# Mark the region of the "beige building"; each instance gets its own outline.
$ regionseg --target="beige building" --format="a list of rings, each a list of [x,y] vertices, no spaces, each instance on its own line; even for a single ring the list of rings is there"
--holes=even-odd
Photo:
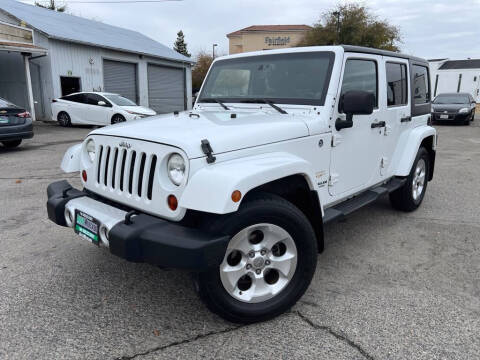
[[[307,25],[255,25],[227,34],[229,41],[229,54],[234,54],[238,53],[254,51],[275,49],[293,47],[301,40],[307,31],[311,30],[311,27]]]

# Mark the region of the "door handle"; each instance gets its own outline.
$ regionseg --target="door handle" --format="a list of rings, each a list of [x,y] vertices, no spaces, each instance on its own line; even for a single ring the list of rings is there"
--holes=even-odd
[[[411,121],[412,117],[411,119],[411,116],[405,116],[407,117],[402,117],[401,120],[402,124],[403,122],[407,122]]]
[[[385,127],[386,125],[385,121],[378,121],[380,122],[373,123],[371,124],[371,128],[376,128]]]

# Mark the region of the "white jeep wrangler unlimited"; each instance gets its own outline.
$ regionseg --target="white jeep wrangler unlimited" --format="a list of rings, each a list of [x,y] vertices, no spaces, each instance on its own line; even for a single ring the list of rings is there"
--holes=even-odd
[[[216,59],[212,65],[192,111],[178,112],[92,130],[83,143],[70,147],[62,161],[64,172],[80,172],[83,190],[74,189],[64,180],[48,186],[48,216],[56,224],[73,228],[75,232],[97,245],[107,246],[111,253],[127,260],[193,270],[199,295],[211,310],[231,321],[248,323],[269,319],[289,309],[305,293],[315,271],[318,253],[323,250],[323,227],[325,223],[346,215],[388,193],[392,204],[398,210],[413,211],[420,205],[433,174],[437,132],[430,125],[430,87],[428,62],[421,59],[396,53],[351,46],[301,48],[240,54]]]

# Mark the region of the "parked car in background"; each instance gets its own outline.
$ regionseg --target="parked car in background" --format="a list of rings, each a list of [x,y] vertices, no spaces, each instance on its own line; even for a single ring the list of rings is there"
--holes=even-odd
[[[136,103],[118,94],[99,92],[78,92],[52,100],[52,106],[53,120],[57,120],[60,125],[66,127],[75,124],[98,125],[108,125],[143,118],[149,116],[156,115],[155,111],[149,108],[137,105]]]
[[[474,120],[476,103],[471,94],[467,93],[444,93],[437,96],[432,103],[432,120],[436,122],[443,121],[453,122],[468,125]]]
[[[33,138],[33,129],[32,120],[29,112],[22,108],[17,106],[2,98],[0,98],[0,142],[7,148],[13,148],[19,146],[23,139]]]

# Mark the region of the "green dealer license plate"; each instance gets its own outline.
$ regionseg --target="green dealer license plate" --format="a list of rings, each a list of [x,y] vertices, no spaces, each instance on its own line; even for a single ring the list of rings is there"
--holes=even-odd
[[[9,117],[7,116],[0,116],[0,124],[5,124],[9,123]]]
[[[99,245],[99,221],[91,216],[80,211],[76,210],[75,215],[75,224],[74,231],[81,236],[85,238],[95,244]]]

